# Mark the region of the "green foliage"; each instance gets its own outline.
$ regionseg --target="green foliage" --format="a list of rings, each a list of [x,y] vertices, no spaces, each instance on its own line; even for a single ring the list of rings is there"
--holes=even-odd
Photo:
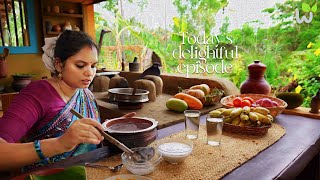
[[[230,48],[238,46],[239,56],[237,59],[228,60],[233,66],[231,74],[215,74],[218,76],[228,78],[239,87],[248,76],[247,66],[255,60],[259,60],[267,66],[265,77],[275,91],[295,80],[302,89],[301,93],[305,99],[303,106],[309,106],[311,96],[313,96],[320,87],[320,42],[319,38],[320,20],[320,15],[314,14],[313,21],[309,24],[297,24],[294,15],[295,9],[299,9],[302,14],[312,11],[313,13],[317,13],[317,0],[312,0],[307,3],[288,0],[282,3],[278,3],[274,6],[263,10],[262,13],[268,13],[273,21],[274,26],[267,28],[253,28],[253,24],[260,23],[256,20],[245,24],[240,28],[229,31],[229,18],[226,17],[220,29],[219,40],[219,46],[224,46]],[[184,49],[189,49],[192,45],[188,43],[182,44],[182,33],[186,33],[197,36],[205,32],[206,37],[217,35],[211,33],[215,25],[215,14],[229,3],[225,0],[192,0],[186,1],[178,0],[174,0],[173,3],[177,9],[179,16],[173,18],[173,24],[171,29],[150,29],[138,22],[135,18],[127,19],[118,18],[115,22],[109,22],[105,20],[98,14],[95,15],[97,34],[97,39],[101,30],[107,27],[118,33],[112,33],[108,40],[103,42],[104,45],[113,46],[117,45],[119,34],[123,33],[126,44],[141,45],[151,49],[158,54],[163,61],[164,67],[164,71],[170,73],[177,73],[177,66],[182,63],[187,64],[196,62],[189,57],[174,59],[172,55],[173,50],[177,49],[181,44]],[[117,15],[116,1],[108,1],[105,8]],[[114,61],[117,55],[114,55],[107,60],[115,63],[113,67],[117,68],[120,62]],[[217,64],[220,59],[208,58],[206,63]],[[137,54],[126,51],[125,56],[131,60]],[[140,4],[144,8],[147,2],[146,0],[139,0]],[[193,44],[198,50],[206,47],[198,44]],[[232,37],[232,45],[226,40],[225,36]],[[310,42],[314,42],[310,49],[306,48]],[[127,31],[121,31],[124,27]],[[133,27],[140,27],[138,30]]]

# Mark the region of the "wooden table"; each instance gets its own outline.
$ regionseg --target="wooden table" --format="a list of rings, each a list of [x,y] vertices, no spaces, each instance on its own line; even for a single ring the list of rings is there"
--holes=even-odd
[[[316,176],[319,180],[319,163],[320,141],[320,120],[290,115],[280,115],[276,118],[276,122],[286,128],[286,135],[273,145],[257,155],[257,156],[247,162],[224,177],[224,179],[293,179],[299,175],[306,179],[310,179],[311,176]],[[50,165],[50,167],[66,167],[74,165],[84,164],[86,162],[93,162],[114,155],[112,147],[103,147],[85,154],[70,158],[66,160]],[[162,138],[171,134],[184,130],[184,123],[180,123],[175,125],[168,127],[159,130],[159,138]],[[204,115],[201,118],[202,124],[204,121]],[[308,166],[312,166],[311,167],[304,169]]]

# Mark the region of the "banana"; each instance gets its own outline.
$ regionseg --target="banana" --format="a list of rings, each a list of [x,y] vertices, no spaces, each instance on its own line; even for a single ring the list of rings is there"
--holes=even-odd
[[[225,110],[220,114],[224,116],[229,116],[234,109],[227,109]]]
[[[256,112],[266,116],[267,115],[271,112],[267,109],[263,107],[255,107],[257,108],[253,108],[252,111],[252,112]]]
[[[217,110],[214,110],[209,112],[210,117],[215,118],[217,118],[221,117],[221,112]]]
[[[229,117],[224,117],[226,118],[223,118],[224,123],[231,123],[232,121],[233,120]]]
[[[220,108],[215,110],[222,112],[227,109],[225,108]]]
[[[237,117],[241,115],[240,114],[244,111],[243,110],[242,108],[238,108],[234,110],[229,114],[231,115],[229,115],[232,119]]]
[[[241,118],[237,117],[236,118],[232,120],[231,124],[238,125],[239,125],[241,120],[239,119]]]
[[[243,121],[248,121],[249,120],[249,116],[243,113],[240,115],[240,119]]]
[[[245,126],[252,126],[252,121],[244,121]]]
[[[259,120],[262,124],[271,124],[271,122],[268,118],[268,117],[262,114],[256,112],[252,112],[258,116]]]
[[[257,121],[257,126],[261,126],[261,122],[259,121]]]
[[[250,107],[248,106],[244,106],[246,107],[243,107],[244,112],[243,113],[247,115],[250,113]]]
[[[243,122],[242,120],[239,124],[239,126],[243,127],[244,126],[245,126],[244,120]]]
[[[259,119],[259,118],[255,113],[251,112],[249,114],[249,119],[252,121],[258,121]]]
[[[274,122],[274,118],[269,114],[268,113],[267,118],[272,122]]]

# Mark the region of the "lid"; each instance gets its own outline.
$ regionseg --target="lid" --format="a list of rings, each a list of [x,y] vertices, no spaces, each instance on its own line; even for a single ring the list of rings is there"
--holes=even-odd
[[[251,70],[257,69],[261,69],[259,68],[264,69],[266,69],[266,65],[260,62],[260,60],[254,60],[254,63],[253,63],[249,65],[248,64],[248,69],[250,70],[253,69]]]

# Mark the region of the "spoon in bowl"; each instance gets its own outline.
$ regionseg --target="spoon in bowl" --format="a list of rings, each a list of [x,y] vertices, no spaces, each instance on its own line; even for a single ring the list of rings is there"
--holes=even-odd
[[[106,139],[110,142],[115,145],[120,149],[125,152],[128,153],[134,162],[143,163],[153,158],[155,153],[155,149],[152,147],[147,147],[139,150],[133,151],[126,146],[122,143],[102,130],[101,130],[97,128],[97,129],[104,137]],[[70,112],[76,116],[81,119],[84,118],[83,116],[73,109],[71,109]]]

